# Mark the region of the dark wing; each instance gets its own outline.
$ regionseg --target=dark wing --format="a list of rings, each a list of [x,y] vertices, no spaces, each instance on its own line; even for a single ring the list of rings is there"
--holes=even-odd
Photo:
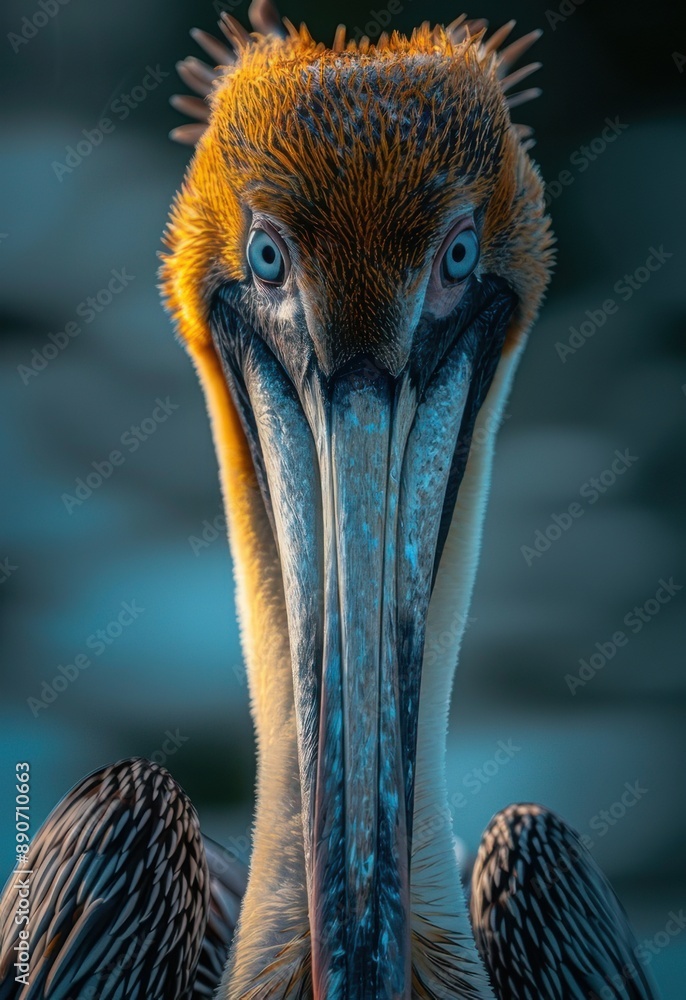
[[[499,1000],[658,1000],[658,991],[636,954],[637,943],[625,912],[613,890],[577,834],[554,814],[536,805],[512,805],[495,816],[484,834],[472,875],[470,910],[477,946],[489,972]]]
[[[248,871],[246,860],[227,850],[208,838],[203,837],[210,876],[210,903],[208,921],[196,974],[193,1000],[211,1000],[220,984],[237,920],[242,898],[245,891]]]
[[[11,876],[0,900],[0,1000],[91,1000],[189,1000],[207,920],[210,887],[208,870],[196,812],[182,789],[162,767],[141,759],[130,759],[99,770],[82,781],[58,804],[34,839],[27,856],[30,875]],[[21,929],[28,929],[28,985],[16,981]],[[18,883],[28,878],[29,922],[17,925]]]

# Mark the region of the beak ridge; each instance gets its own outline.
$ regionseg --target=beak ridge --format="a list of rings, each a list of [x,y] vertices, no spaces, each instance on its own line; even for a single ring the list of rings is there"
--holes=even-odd
[[[312,354],[290,358],[282,342],[277,351],[246,325],[225,323],[239,345],[223,352],[228,376],[239,404],[272,523],[282,571],[289,633],[298,742],[311,944],[313,993],[316,1000],[410,1000],[412,988],[410,871],[420,690],[427,615],[446,521],[451,515],[469,446],[473,420],[487,390],[514,305],[513,297],[496,282],[481,312],[474,304],[456,336],[443,323],[432,341],[418,345],[414,359],[396,376],[378,359],[360,356],[328,376]]]

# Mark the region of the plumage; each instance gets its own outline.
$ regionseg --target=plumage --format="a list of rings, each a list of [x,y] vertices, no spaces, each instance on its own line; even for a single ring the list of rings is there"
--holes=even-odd
[[[169,101],[175,109],[189,116],[205,122],[209,120],[210,110],[207,104],[200,98],[183,95],[174,95]]]
[[[528,88],[527,90],[516,93],[518,94],[510,95],[507,99],[507,104],[510,109],[520,106],[522,104],[535,99],[539,97],[542,92],[540,88]]]
[[[273,3],[269,0],[252,0],[249,10],[249,17],[254,30],[264,35],[273,33],[283,37],[285,33],[282,21],[278,11]]]
[[[332,51],[339,53],[343,52],[345,50],[346,42],[346,26],[341,24],[337,26],[332,47]]]
[[[197,28],[193,28],[190,33],[193,39],[214,61],[216,65],[225,67],[231,65],[235,62],[235,56],[233,50],[228,47],[209,33]]]
[[[201,836],[196,812],[181,788],[162,767],[142,759],[127,759],[95,772],[76,785],[60,802],[32,841],[26,867],[31,873],[28,951],[30,970],[28,985],[16,982],[16,947],[21,926],[15,922],[19,874],[9,880],[0,902],[0,997],[4,1000],[101,1000],[113,1000],[121,995],[135,1000],[209,1000],[214,996],[226,962],[247,877],[246,860]]]
[[[221,12],[219,26],[227,39],[235,49],[239,52],[249,46],[252,40],[250,35],[237,19],[226,12]]]
[[[535,805],[522,804],[508,807],[492,819],[482,839],[472,876],[470,910],[477,944],[494,983],[499,1000],[526,1000],[544,995],[548,1000],[565,1000],[569,997],[624,1000],[650,1000],[658,995],[655,984],[638,957],[638,944],[624,911],[612,888],[578,835],[556,815]]]
[[[185,145],[194,146],[198,142],[204,131],[204,126],[195,124],[186,124],[173,129],[169,134],[171,139],[181,144]]]
[[[65,1000],[69,991],[92,987],[103,997],[194,998],[216,996],[233,1000],[386,1000],[554,1000],[591,995],[629,957],[633,938],[612,890],[585,854],[570,871],[559,866],[577,842],[570,830],[540,807],[513,807],[492,821],[473,872],[470,921],[454,846],[445,772],[449,695],[476,571],[495,434],[522,349],[550,278],[554,252],[540,176],[530,157],[531,129],[511,122],[510,110],[540,94],[538,87],[510,93],[540,65],[512,68],[540,35],[537,30],[507,45],[514,21],[487,37],[487,22],[461,16],[445,28],[425,22],[407,38],[397,32],[355,41],[339,26],[330,48],[277,14],[270,0],[253,0],[250,32],[225,12],[219,26],[228,45],[196,29],[192,36],[216,65],[189,56],[177,69],[194,95],[171,99],[193,122],[175,129],[172,137],[198,146],[171,214],[161,277],[164,297],[206,394],[222,479],[258,753],[256,804],[250,870],[200,834],[194,808],[165,770],[139,760],[121,762],[83,781],[50,816],[31,848],[37,902],[31,986],[18,995],[10,975],[13,937],[11,885],[0,904],[3,968],[0,1000]],[[648,1000],[657,994],[639,971],[640,993],[615,994],[624,1000]],[[135,950],[141,933],[153,934],[154,947]]]
[[[528,64],[528,65],[502,78],[501,85],[503,92],[506,92],[533,73],[540,69],[542,64],[539,62]]]
[[[209,1000],[214,997],[227,960],[247,880],[247,860],[236,853],[232,853],[205,836],[203,841],[210,879],[210,899],[208,917],[196,972],[192,1000]]]
[[[208,76],[209,68],[193,57],[187,57],[187,59],[176,64],[177,71],[182,80],[201,97],[206,97],[211,93],[212,89],[213,75]]]
[[[188,1000],[208,918],[210,883],[196,812],[178,785],[158,765],[136,758],[101,769],[81,781],[59,804],[33,840],[28,856],[30,912],[28,950],[31,970],[28,985],[16,982],[14,964],[21,926],[15,922],[19,875],[11,877],[0,901],[0,997],[4,1000],[66,1000],[77,995],[112,1000],[123,992],[132,1000]],[[176,895],[160,892],[160,882],[167,871],[173,872]],[[180,806],[171,825],[164,825],[175,802]]]

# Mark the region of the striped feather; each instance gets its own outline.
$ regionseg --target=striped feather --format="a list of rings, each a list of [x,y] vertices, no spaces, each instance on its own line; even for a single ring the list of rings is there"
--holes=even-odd
[[[636,955],[637,943],[625,912],[611,886],[576,833],[557,816],[537,805],[512,805],[495,816],[485,831],[472,874],[470,909],[477,945],[501,1000],[657,1000],[656,986]]]
[[[14,964],[20,927],[15,922],[17,902],[16,877],[10,878],[0,902],[0,1000],[66,1000],[77,997],[104,1000],[189,1000],[209,913],[210,878],[196,812],[183,791],[163,768],[141,759],[132,759],[104,768],[82,780],[56,807],[31,843],[27,866],[31,871],[29,933],[30,974],[28,986],[16,982]]]
[[[230,852],[205,836],[204,844],[210,876],[210,902],[208,920],[196,973],[193,1000],[211,1000],[220,984],[238,918],[239,911],[247,880],[247,865],[245,860]]]

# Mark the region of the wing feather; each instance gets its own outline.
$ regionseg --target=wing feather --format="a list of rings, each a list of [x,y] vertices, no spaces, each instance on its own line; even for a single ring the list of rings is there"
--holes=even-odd
[[[537,805],[514,805],[495,815],[484,835],[472,873],[470,909],[477,945],[490,974],[500,1000],[520,1000],[531,997],[540,1000],[596,1000],[612,996],[616,1000],[658,1000],[655,984],[637,956],[637,943],[627,917],[615,893],[577,834],[554,814]]]
[[[0,900],[0,1000],[65,1000],[76,995],[111,1000],[124,996],[129,1000],[182,1000],[190,996],[209,912],[210,878],[197,816],[187,796],[166,771],[138,757],[101,769],[80,782],[57,806],[33,840],[28,855],[30,903],[28,951],[30,958],[29,984],[17,983],[15,966],[20,927],[16,924],[18,875],[10,879]]]
[[[246,888],[248,868],[246,858],[227,850],[205,836],[204,843],[210,875],[210,905],[207,925],[201,953],[197,968],[193,1000],[209,1000],[213,997],[222,977],[237,921],[242,898]]]

